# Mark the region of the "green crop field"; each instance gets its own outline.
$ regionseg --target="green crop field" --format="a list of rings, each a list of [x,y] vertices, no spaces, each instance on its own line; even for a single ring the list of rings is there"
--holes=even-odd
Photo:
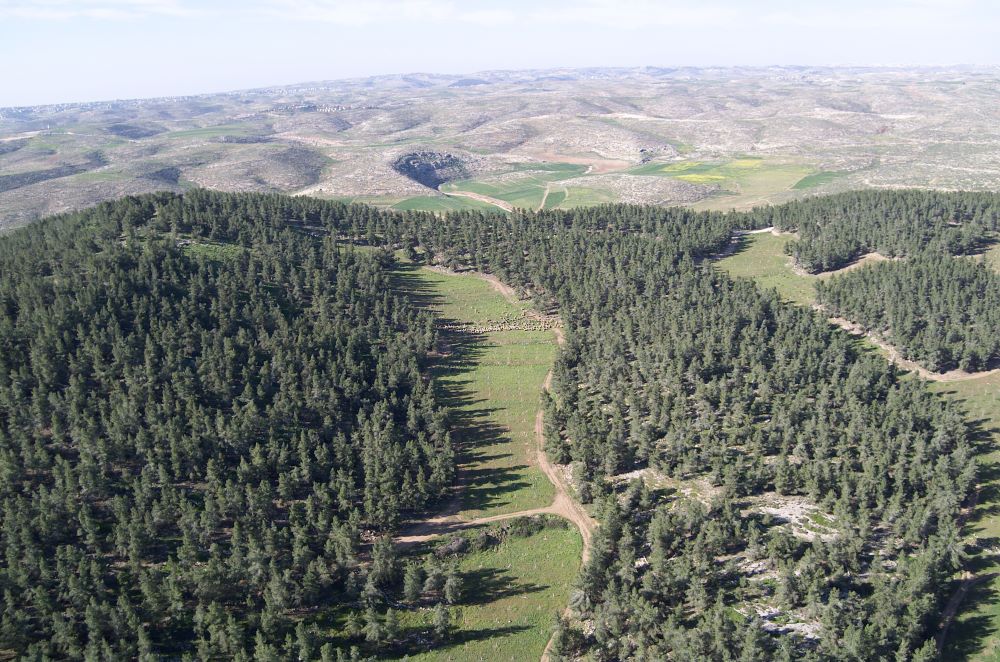
[[[521,163],[514,166],[513,172],[524,174],[515,179],[500,181],[469,180],[452,182],[443,186],[442,191],[463,191],[476,193],[505,201],[519,208],[538,210],[544,198],[546,210],[565,206],[567,195],[565,189],[551,187],[549,197],[545,199],[545,189],[553,182],[567,182],[586,173],[586,166],[564,163]],[[612,195],[592,193],[586,196],[580,195],[574,206],[589,204],[597,204],[613,200]],[[576,189],[582,193],[591,189]]]
[[[516,207],[534,210],[538,208],[544,195],[546,182],[530,177],[525,177],[514,181],[499,183],[490,183],[471,180],[455,183],[445,186],[442,190],[466,191],[480,194],[508,202]]]
[[[454,642],[433,651],[408,656],[410,660],[474,661],[483,660],[538,660],[551,636],[555,615],[567,605],[571,585],[579,568],[582,543],[579,533],[573,526],[562,528],[547,528],[527,538],[508,537],[499,547],[462,556],[459,566],[464,582],[462,604],[456,608]],[[425,630],[431,625],[432,610],[404,612],[401,622],[403,627]]]
[[[768,160],[758,157],[744,157],[722,162],[711,162],[691,160],[668,163],[648,163],[630,170],[630,174],[669,177],[694,184],[719,186],[717,194],[694,205],[698,209],[715,209],[746,208],[780,199],[783,194],[789,195],[798,182],[812,173],[813,169],[804,164]]]
[[[833,182],[849,173],[834,171],[821,171],[816,173],[811,174],[804,177],[794,184],[793,189],[802,190],[824,185]]]
[[[516,172],[529,172],[535,177],[547,181],[557,181],[582,175],[586,172],[587,167],[582,165],[556,162],[529,162],[515,164],[513,170]]]
[[[455,412],[453,438],[459,449],[460,479],[463,489],[463,515],[470,518],[510,513],[549,505],[554,497],[554,488],[535,463],[537,444],[534,435],[534,421],[543,382],[555,356],[555,338],[551,331],[503,330],[484,334],[446,333],[444,339],[452,353],[440,360],[433,370],[444,400]],[[403,264],[397,272],[397,288],[410,293],[416,302],[433,310],[443,322],[482,325],[520,315],[528,307],[527,303],[511,304],[485,281],[473,275],[451,275]]]
[[[558,207],[562,209],[567,209],[575,207],[596,205],[615,201],[611,192],[600,189],[570,186],[566,188],[566,195]]]
[[[545,200],[544,208],[548,210],[559,208],[565,201],[567,197],[567,190],[551,190]]]
[[[469,198],[442,196],[415,196],[392,204],[390,208],[394,210],[405,211],[409,210],[420,211],[448,211],[466,209],[496,209],[493,205]]]

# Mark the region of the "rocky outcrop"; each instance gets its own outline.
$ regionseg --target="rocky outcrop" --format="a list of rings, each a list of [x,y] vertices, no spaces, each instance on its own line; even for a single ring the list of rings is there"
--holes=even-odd
[[[440,185],[449,181],[468,178],[469,174],[465,165],[462,160],[452,154],[424,151],[405,154],[399,157],[393,162],[392,166],[395,171],[425,186],[436,190]]]

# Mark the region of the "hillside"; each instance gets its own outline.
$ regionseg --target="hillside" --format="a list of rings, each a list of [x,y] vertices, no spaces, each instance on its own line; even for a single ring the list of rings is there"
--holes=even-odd
[[[772,68],[595,69],[480,73],[474,76],[410,75],[315,83],[192,97],[0,109],[0,226],[21,225],[41,216],[84,207],[125,194],[204,187],[228,191],[285,192],[368,202],[383,207],[445,211],[458,208],[569,208],[611,202],[695,205],[700,208],[739,208],[846,189],[898,187],[986,190],[999,186],[1000,98],[996,68],[933,69],[776,67]]]
[[[710,260],[769,215],[614,204],[559,212],[396,213],[313,198],[197,191],[125,199],[0,236],[0,460],[0,538],[6,559],[0,648],[15,654],[105,658],[180,654],[257,659],[480,656],[503,641],[532,658],[548,639],[538,611],[567,601],[547,650],[552,657],[820,660],[931,659],[957,571],[966,570],[962,524],[970,505],[993,497],[977,489],[979,439],[958,405],[865,350],[817,312],[782,301],[777,293],[718,272]],[[928,198],[899,192],[876,198],[874,217]],[[562,328],[547,394],[535,406],[553,349],[553,324]],[[561,520],[569,486],[584,542]],[[570,591],[567,571],[581,551],[583,566]],[[487,280],[451,275],[472,269]]]

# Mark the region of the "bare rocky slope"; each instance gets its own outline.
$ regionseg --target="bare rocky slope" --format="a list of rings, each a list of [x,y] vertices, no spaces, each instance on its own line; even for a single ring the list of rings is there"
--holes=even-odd
[[[996,189],[1000,183],[1000,74],[999,68],[735,68],[659,68],[489,72],[458,76],[418,74],[315,83],[202,96],[0,109],[0,225],[10,226],[129,193],[200,186],[228,190],[280,191],[356,199],[387,206],[407,201],[408,208],[439,208],[441,183],[498,198],[513,207],[566,206],[611,201],[738,207],[851,188],[916,186],[949,189]]]

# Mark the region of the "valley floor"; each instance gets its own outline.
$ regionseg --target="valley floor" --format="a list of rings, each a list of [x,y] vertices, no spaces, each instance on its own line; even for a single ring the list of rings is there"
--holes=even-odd
[[[527,303],[517,301],[511,289],[484,275],[452,273],[405,263],[396,270],[394,285],[417,305],[435,312],[441,332],[440,356],[432,369],[442,401],[453,410],[452,432],[458,453],[458,478],[454,495],[433,516],[407,524],[397,540],[404,548],[417,547],[441,535],[530,515],[559,515],[578,528],[546,529],[530,538],[510,538],[497,549],[470,555],[462,560],[462,572],[478,578],[478,573],[503,574],[503,584],[482,583],[474,590],[483,592],[473,604],[463,607],[456,644],[424,654],[416,659],[468,660],[491,659],[532,659],[542,656],[551,635],[554,614],[564,608],[582,557],[586,556],[595,522],[571,496],[559,468],[550,464],[542,450],[540,392],[547,385],[560,331],[554,320],[534,315]]]

